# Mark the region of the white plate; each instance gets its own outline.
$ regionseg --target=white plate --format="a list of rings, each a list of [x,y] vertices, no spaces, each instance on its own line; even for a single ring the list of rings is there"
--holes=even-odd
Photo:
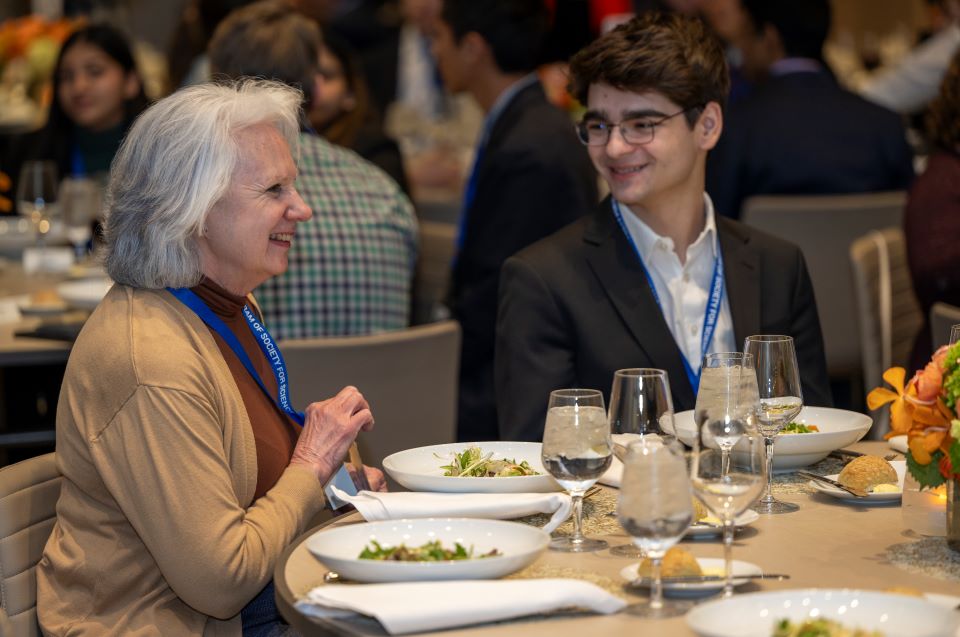
[[[69,306],[64,302],[40,303],[34,303],[29,302],[18,305],[18,309],[23,316],[53,316],[63,314],[69,310]]]
[[[776,472],[787,472],[814,464],[827,456],[831,451],[842,448],[860,440],[867,432],[872,424],[872,420],[869,416],[856,412],[830,408],[816,407],[805,407],[794,421],[817,426],[820,431],[804,434],[782,434],[777,436],[774,446],[774,468]],[[692,445],[696,431],[693,410],[676,413],[675,418],[678,436],[686,445]]]
[[[395,520],[353,524],[319,531],[306,540],[307,548],[328,567],[348,579],[364,582],[393,582],[408,581],[498,578],[518,570],[534,561],[546,548],[550,540],[549,534],[536,527],[510,521],[453,518],[428,519]],[[359,559],[359,554],[373,539],[386,547],[404,544],[409,547],[418,547],[430,541],[440,540],[443,546],[452,549],[457,541],[467,549],[473,547],[476,554],[483,554],[495,548],[502,554],[495,557],[439,562],[406,562]]]
[[[107,294],[114,283],[109,279],[81,279],[77,281],[68,281],[57,286],[57,294],[71,307],[75,307],[84,310],[93,310]]]
[[[894,493],[869,493],[867,497],[861,498],[835,487],[811,480],[808,484],[820,492],[845,501],[850,503],[867,505],[872,504],[878,504],[898,502],[901,500],[906,470],[906,461],[892,461],[890,463],[896,471],[899,479],[899,483],[900,492]],[[838,475],[825,476],[834,480],[838,480]]]
[[[901,453],[907,454],[908,450],[908,444],[907,435],[892,436],[888,441],[890,448]]]
[[[952,635],[960,622],[960,613],[924,599],[887,593],[849,589],[797,589],[781,591],[750,593],[735,596],[730,599],[706,602],[687,613],[686,620],[689,627],[702,637],[768,637],[772,634],[775,623],[783,618],[795,621],[815,617],[821,617],[841,622],[847,627],[882,631],[885,637],[943,637]]]
[[[671,582],[665,578],[663,585],[665,593],[672,596],[701,596],[721,590],[724,585],[723,580],[700,582]],[[737,560],[733,560],[732,564],[734,577],[733,582],[734,586],[739,586],[749,581],[749,580],[741,576],[762,574],[762,568],[752,563]],[[724,575],[724,560],[720,558],[696,558],[704,575]],[[635,581],[640,563],[634,563],[620,570],[620,577],[629,582]]]
[[[711,537],[722,534],[723,529],[722,526],[703,524],[692,524],[688,529],[684,537],[687,539],[691,539],[707,537]],[[738,528],[747,526],[759,519],[760,515],[756,511],[748,510],[736,518],[735,523]]]
[[[453,443],[415,448],[395,453],[385,458],[382,464],[385,471],[402,486],[415,491],[472,493],[530,493],[558,491],[562,489],[543,467],[541,459],[541,443],[491,441],[472,443]],[[538,471],[541,475],[490,478],[484,477],[460,477],[444,476],[441,466],[451,463],[454,453],[460,453],[472,446],[479,446],[485,455],[492,452],[495,459],[510,458],[518,462],[526,460],[534,471]]]

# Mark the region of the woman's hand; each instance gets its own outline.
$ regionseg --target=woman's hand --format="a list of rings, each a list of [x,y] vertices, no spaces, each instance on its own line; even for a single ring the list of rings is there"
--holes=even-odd
[[[367,402],[356,387],[348,386],[343,389],[334,397],[324,401],[311,403],[305,410],[305,423],[289,464],[303,466],[314,472],[320,481],[325,483],[330,479],[339,467],[351,444],[355,439],[359,431],[368,431],[374,427],[373,415]]]
[[[376,468],[364,465],[363,469],[370,491],[388,492],[388,488],[385,477],[382,471]],[[367,488],[362,483],[355,467],[352,463],[345,463],[351,478],[358,490]]]

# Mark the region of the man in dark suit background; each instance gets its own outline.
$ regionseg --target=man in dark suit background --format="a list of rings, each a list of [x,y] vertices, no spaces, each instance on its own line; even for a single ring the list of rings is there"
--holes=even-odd
[[[907,189],[913,177],[912,154],[899,116],[840,87],[822,59],[822,48],[830,27],[829,0],[799,0],[775,3],[768,0],[742,0],[746,21],[738,43],[743,55],[743,71],[756,85],[749,95],[730,106],[723,135],[707,164],[707,188],[719,213],[738,219],[745,198],[760,194],[841,194]]]
[[[831,405],[820,327],[811,285],[801,253],[797,247],[716,215],[704,190],[706,157],[720,136],[729,81],[723,48],[698,19],[654,12],[628,22],[589,45],[571,60],[571,83],[575,96],[588,106],[578,130],[596,168],[612,191],[596,212],[509,258],[502,269],[496,350],[496,384],[501,437],[511,440],[541,440],[549,391],[560,388],[596,388],[608,393],[615,370],[630,367],[653,367],[668,370],[675,410],[693,409],[702,356],[707,352],[740,351],[745,337],[754,334],[785,334],[794,337],[806,405]]]
[[[572,120],[548,101],[534,72],[547,31],[547,14],[542,0],[445,0],[441,18],[436,25],[433,48],[445,85],[452,92],[469,91],[486,114],[466,191],[449,297],[451,312],[463,327],[457,437],[461,440],[488,440],[497,438],[497,418],[493,380],[494,341],[499,271],[504,260],[518,250],[568,224],[597,202],[596,178],[586,152],[576,138]]]

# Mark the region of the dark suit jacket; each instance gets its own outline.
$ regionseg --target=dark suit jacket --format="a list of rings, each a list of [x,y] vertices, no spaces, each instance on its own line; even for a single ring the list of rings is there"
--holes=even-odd
[[[519,91],[495,121],[478,168],[475,198],[466,213],[465,238],[453,271],[449,300],[452,313],[463,328],[459,422],[461,440],[495,439],[497,431],[493,379],[493,360],[499,271],[505,259],[519,250],[561,228],[595,207],[597,200],[597,177],[584,147],[577,139],[570,118],[548,102],[540,85],[536,83]]]
[[[841,194],[907,189],[913,177],[912,157],[899,116],[843,89],[825,72],[796,72],[770,78],[728,109],[719,144],[708,154],[706,187],[719,214],[738,219],[744,199],[757,194]]]
[[[584,218],[507,260],[502,270],[496,351],[496,385],[501,438],[508,440],[541,440],[549,392],[559,388],[590,388],[602,390],[608,400],[614,371],[621,368],[648,367],[667,369],[675,411],[694,409],[695,395],[683,369],[681,354],[650,289],[637,255],[614,219],[608,198],[594,216]],[[794,336],[805,404],[831,405],[822,339],[813,292],[801,251],[795,246],[728,219],[716,218],[725,271],[725,280],[737,343],[752,334],[782,334]]]

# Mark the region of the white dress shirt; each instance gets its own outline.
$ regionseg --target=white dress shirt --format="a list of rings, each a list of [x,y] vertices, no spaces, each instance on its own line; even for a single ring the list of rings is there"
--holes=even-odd
[[[681,264],[672,239],[658,235],[624,205],[620,206],[625,225],[642,258],[659,298],[662,314],[679,348],[695,373],[699,373],[702,361],[701,339],[712,280],[719,247],[713,205],[708,195],[704,193],[705,226],[699,236],[687,249],[686,262]],[[740,351],[734,333],[729,301],[725,286],[719,315],[708,353]]]
[[[413,25],[405,25],[401,28],[398,58],[397,101],[407,106],[414,112],[420,113],[427,119],[436,119],[441,113],[443,96],[442,89],[438,83],[436,65],[432,57],[426,37]]]

